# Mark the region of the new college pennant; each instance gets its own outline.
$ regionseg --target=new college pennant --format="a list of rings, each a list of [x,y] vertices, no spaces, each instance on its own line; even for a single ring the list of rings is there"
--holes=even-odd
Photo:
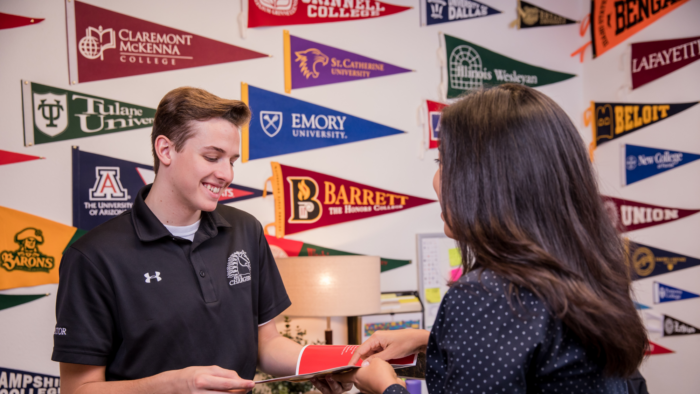
[[[0,29],[8,29],[12,28],[25,26],[42,22],[45,19],[41,18],[34,18],[4,13],[0,13]]]
[[[266,57],[267,55],[144,20],[77,1],[66,1],[66,22],[68,37],[68,55],[70,80],[71,84],[188,68]]]
[[[4,294],[0,294],[0,310],[11,308],[17,306],[45,297],[50,294],[38,294],[24,295]],[[0,384],[0,388],[2,387]]]
[[[694,214],[700,211],[700,209],[683,209],[652,205],[629,200],[620,199],[614,197],[602,196],[604,200],[605,206],[615,226],[622,232],[632,231],[678,220]]]
[[[516,9],[517,18],[514,22],[518,29],[560,25],[575,24],[579,21],[572,20],[541,8],[531,3],[520,0],[518,0],[518,5]]]
[[[465,20],[469,20],[496,14],[500,14],[502,12],[480,2],[473,0],[462,0],[458,1],[450,0],[420,0],[421,24],[423,26]]]
[[[241,88],[242,99],[254,112],[249,124],[241,128],[241,159],[244,163],[251,160],[321,148],[403,133],[403,131],[369,121],[331,109],[262,89],[243,83]]]
[[[667,315],[663,315],[663,336],[676,336],[697,334],[700,333],[700,329],[689,324],[674,318]]]
[[[24,138],[25,146],[29,146],[46,143],[118,132],[143,128],[152,126],[156,110],[151,108],[49,86],[27,81],[22,81],[22,96],[24,123]]]
[[[397,212],[430,203],[436,201],[393,192],[319,173],[272,162],[272,182],[275,199],[275,237],[280,238],[287,234],[292,234],[321,227]]]
[[[675,352],[669,349],[659,345],[650,341],[649,342],[649,347],[645,352],[646,355],[655,355],[664,354],[675,353]]]
[[[628,252],[629,260],[628,265],[634,269],[632,277],[635,280],[646,278],[677,271],[698,266],[700,265],[700,259],[687,256],[661,249],[638,243],[631,243],[627,244],[629,248]]]
[[[632,90],[637,88],[673,72],[694,62],[700,59],[700,36],[684,38],[679,39],[632,43],[631,46],[631,62]]]
[[[426,133],[427,147],[429,149],[434,149],[438,148],[439,144],[440,120],[441,118],[441,111],[448,105],[442,103],[429,100],[425,100],[425,106],[424,110],[426,115],[423,121]]]
[[[623,165],[624,169],[623,174],[623,186],[628,185],[653,176],[676,168],[694,161],[700,159],[700,155],[696,154],[677,151],[666,150],[627,144],[622,145],[623,153],[622,157],[624,161]]]
[[[446,85],[446,98],[455,98],[463,93],[490,85],[497,85],[507,83],[519,83],[531,87],[541,86],[567,80],[577,75],[559,72],[524,63],[484,48],[462,39],[445,34],[441,34],[446,57],[444,60],[445,68],[443,80]]]
[[[380,77],[413,71],[347,51],[290,35],[288,31],[284,30],[284,60],[285,92],[290,94],[292,89],[296,89]]]
[[[336,250],[299,241],[283,238],[277,238],[274,236],[266,235],[267,241],[273,251],[273,256],[278,257],[317,256],[353,255],[359,255],[359,254]],[[380,257],[381,265],[381,273],[410,264],[411,260],[405,260],[389,259]]]
[[[32,394],[36,393],[55,394],[60,393],[60,377],[56,376],[37,373],[0,367],[0,387],[6,391],[21,394]]]
[[[655,22],[660,18],[688,1],[689,0],[661,0],[639,1],[626,1],[592,0],[591,5],[590,29],[592,40],[593,59],[601,55],[633,35]]]
[[[3,165],[35,160],[46,159],[43,157],[29,155],[8,151],[0,150],[0,165]]]
[[[700,297],[700,295],[677,288],[659,283],[660,282],[653,282],[653,289],[654,303],[656,304],[691,299]]]

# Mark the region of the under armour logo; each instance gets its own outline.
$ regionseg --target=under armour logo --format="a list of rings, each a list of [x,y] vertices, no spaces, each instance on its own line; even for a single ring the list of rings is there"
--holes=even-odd
[[[149,275],[149,273],[145,273],[144,275],[145,279],[146,277],[145,282],[150,284],[152,279],[157,279],[158,282],[162,280],[160,276],[160,272],[156,271],[155,274],[156,275]]]

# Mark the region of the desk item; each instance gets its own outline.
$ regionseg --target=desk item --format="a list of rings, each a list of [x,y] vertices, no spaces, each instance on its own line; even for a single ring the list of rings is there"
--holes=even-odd
[[[421,394],[421,381],[419,380],[411,379],[407,379],[405,383],[406,383],[406,387],[407,391],[411,394]]]
[[[424,328],[430,331],[435,320],[442,298],[448,289],[448,283],[458,280],[461,275],[457,262],[461,262],[461,254],[455,241],[449,238],[443,233],[434,233],[430,234],[417,234],[418,271],[419,293],[424,306]]]

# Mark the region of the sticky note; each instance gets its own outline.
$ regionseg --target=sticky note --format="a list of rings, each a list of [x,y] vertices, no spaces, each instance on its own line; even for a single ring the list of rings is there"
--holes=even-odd
[[[450,272],[450,278],[452,282],[455,282],[459,280],[462,275],[462,267],[457,267],[459,268],[452,269]]]
[[[460,266],[462,262],[461,253],[459,248],[453,248],[448,250],[448,253],[450,266],[455,267]]]
[[[441,299],[440,290],[439,288],[430,288],[425,290],[426,295],[426,299],[428,303],[440,303]]]

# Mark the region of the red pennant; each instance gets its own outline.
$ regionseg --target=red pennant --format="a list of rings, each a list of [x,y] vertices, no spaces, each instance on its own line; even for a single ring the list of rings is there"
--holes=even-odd
[[[439,144],[439,123],[441,116],[441,111],[448,106],[442,103],[429,100],[426,100],[427,116],[427,131],[428,149],[434,149],[438,148]]]
[[[239,198],[253,195],[254,193],[250,191],[240,189],[230,186],[223,191],[219,198],[219,201],[223,201],[228,200],[235,198]]]
[[[2,150],[0,150],[0,165],[2,165],[22,162],[35,160],[44,159],[44,157],[35,156],[18,153]]]
[[[675,353],[675,352],[671,350],[649,341],[649,349],[644,353],[647,355],[655,355],[664,354]]]
[[[684,218],[700,211],[700,210],[673,208],[648,204],[606,196],[602,196],[605,202],[605,206],[610,216],[618,230],[622,232],[631,231],[666,223]]]
[[[675,71],[700,59],[700,36],[677,39],[634,43],[631,44],[631,65],[632,89],[635,89]]]
[[[3,13],[0,13],[0,29],[7,29],[29,25],[34,24],[40,23],[45,19],[41,18],[33,18],[16,15]]]

